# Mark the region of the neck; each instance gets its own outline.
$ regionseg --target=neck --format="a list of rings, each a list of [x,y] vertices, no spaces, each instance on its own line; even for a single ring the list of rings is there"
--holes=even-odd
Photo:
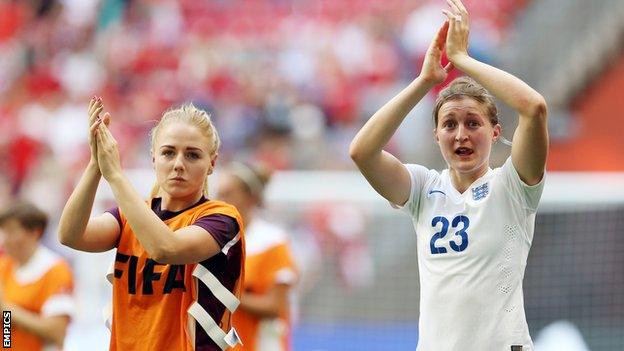
[[[165,210],[173,212],[181,211],[193,205],[199,201],[203,195],[203,192],[198,192],[200,193],[189,195],[190,196],[172,198],[172,197],[166,194],[162,194],[161,210]]]
[[[488,169],[488,164],[476,171],[468,173],[461,173],[454,169],[450,169],[450,176],[453,187],[460,193],[464,193],[472,183],[482,176],[487,173]]]
[[[29,245],[24,247],[23,250],[20,255],[15,256],[13,257],[20,267],[21,267],[27,264],[32,258],[37,250],[38,246],[38,244],[34,244],[36,245]]]
[[[245,228],[248,228],[250,224],[253,219],[253,210],[251,210],[239,209],[239,212],[243,221]]]

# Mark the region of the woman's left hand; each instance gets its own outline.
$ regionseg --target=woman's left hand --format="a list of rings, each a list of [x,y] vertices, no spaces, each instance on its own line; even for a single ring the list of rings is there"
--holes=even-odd
[[[449,20],[449,27],[446,40],[446,53],[449,60],[450,61],[455,64],[458,59],[462,57],[468,56],[469,23],[469,15],[461,0],[446,0],[449,6],[449,10],[443,9],[442,11]]]
[[[96,133],[97,149],[97,158],[100,171],[105,179],[109,181],[114,177],[121,174],[122,170],[117,142],[110,131],[107,125],[101,122],[110,118],[110,116],[107,112],[101,120],[98,120],[99,126],[98,124]]]

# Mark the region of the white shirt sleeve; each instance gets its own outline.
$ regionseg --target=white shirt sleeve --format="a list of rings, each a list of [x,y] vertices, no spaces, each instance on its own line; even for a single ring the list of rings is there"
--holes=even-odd
[[[63,293],[59,293],[50,297],[44,304],[41,311],[41,315],[45,317],[66,315],[67,316],[72,317],[74,313],[75,307],[74,301],[72,296],[68,294]]]
[[[512,162],[511,157],[508,157],[501,169],[504,183],[514,200],[521,204],[523,207],[531,212],[536,212],[543,190],[545,181],[546,173],[542,178],[539,183],[532,185],[528,185],[521,180],[519,175]]]
[[[419,208],[422,191],[431,177],[433,176],[432,171],[435,175],[435,171],[430,170],[423,166],[414,164],[404,164],[410,175],[410,194],[406,203],[402,206],[395,204],[391,205],[416,218]]]

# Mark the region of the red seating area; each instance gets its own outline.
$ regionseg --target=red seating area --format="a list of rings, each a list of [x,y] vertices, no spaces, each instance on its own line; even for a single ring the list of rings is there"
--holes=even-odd
[[[148,132],[163,110],[189,100],[211,111],[224,141],[220,160],[243,157],[261,158],[279,169],[350,168],[346,147],[355,131],[390,94],[417,74],[422,53],[408,50],[410,36],[406,34],[406,21],[424,8],[445,5],[443,1],[369,0],[228,0],[216,1],[170,0],[100,1],[94,0],[57,2],[53,0],[25,1],[0,0],[0,154],[4,169],[14,170],[0,174],[0,199],[18,195],[49,176],[44,170],[49,168],[62,170],[54,181],[62,187],[73,181],[88,158],[86,112],[89,97],[95,94],[103,96],[106,108],[113,115],[113,132],[120,142],[124,167],[149,167]],[[526,4],[527,0],[472,1],[465,1],[473,16],[476,34],[500,41],[514,17]],[[433,28],[444,19],[440,11],[440,17],[430,19]],[[401,143],[393,146],[398,153],[404,152]],[[487,48],[485,54],[493,57],[496,53]]]

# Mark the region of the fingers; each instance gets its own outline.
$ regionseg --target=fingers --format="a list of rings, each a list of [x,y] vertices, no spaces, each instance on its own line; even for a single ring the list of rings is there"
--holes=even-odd
[[[449,27],[449,22],[445,21],[439,30],[436,37],[435,44],[438,49],[443,50],[445,45],[446,38]]]
[[[106,112],[102,118],[102,120],[107,127],[110,125],[111,117],[109,112]]]
[[[103,125],[108,126],[110,125],[111,118],[110,113],[106,112],[103,116],[99,116],[103,110],[103,105],[102,98],[94,96],[90,101],[89,108],[90,121],[90,125],[93,126],[94,124],[98,126],[103,122]]]
[[[93,112],[98,101],[101,102],[101,98],[97,97],[98,96],[93,96],[90,101],[89,104],[89,109],[88,112],[90,116]]]
[[[99,114],[102,112],[103,108],[103,104],[101,98],[97,98],[95,97],[91,99],[89,109],[89,121],[90,125],[94,123],[96,121],[95,120],[99,119]]]
[[[107,125],[106,124],[106,120],[110,121],[110,113],[105,113],[104,118],[100,119],[100,123],[98,127],[98,136],[102,143],[107,144],[116,145],[116,141]]]
[[[450,61],[444,68],[444,69],[447,74],[451,72],[454,68],[454,66]]]
[[[448,26],[447,33],[449,32],[453,33],[455,32],[457,27],[456,25],[458,22],[457,18],[458,15],[453,14],[450,10],[442,9],[443,14],[448,18]]]
[[[465,15],[469,14],[468,13],[468,12],[461,0],[449,0],[452,1],[455,6],[459,9],[460,14]]]
[[[455,19],[455,15],[448,10],[444,9],[442,9],[443,14],[448,18],[449,26]]]
[[[101,118],[100,120],[96,120],[90,127],[90,133],[93,134],[97,134],[98,128],[102,121]]]
[[[446,0],[447,3],[451,9],[454,15],[455,14],[461,14],[461,10],[453,0]]]
[[[468,13],[466,9],[461,0],[446,0],[450,10],[443,10],[444,14],[452,21],[457,22],[463,22],[461,21],[468,22]]]
[[[431,53],[432,49],[436,49],[440,51],[440,52],[444,49],[447,33],[449,26],[449,22],[445,21],[439,29],[435,37],[432,41],[430,45],[430,51]]]

